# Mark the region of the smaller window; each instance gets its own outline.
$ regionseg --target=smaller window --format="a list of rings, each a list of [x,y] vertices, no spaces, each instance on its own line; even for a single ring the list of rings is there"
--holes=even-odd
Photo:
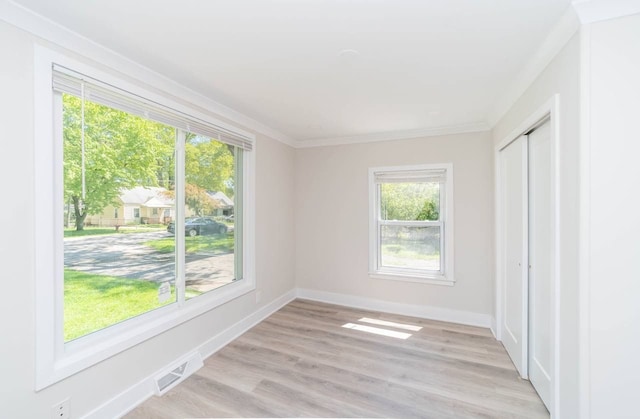
[[[133,210],[134,214],[134,218],[140,218],[140,209],[138,208],[134,208]]]
[[[374,168],[370,170],[370,276],[377,277],[453,285],[453,204],[452,165],[448,164]]]

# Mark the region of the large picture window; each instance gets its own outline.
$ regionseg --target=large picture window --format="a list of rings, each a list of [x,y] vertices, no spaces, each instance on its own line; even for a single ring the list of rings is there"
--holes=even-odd
[[[375,277],[437,281],[449,284],[453,284],[453,252],[452,170],[451,165],[425,165],[421,166],[375,168],[370,170],[370,228],[371,232],[370,273]]]
[[[38,127],[54,126],[52,132],[41,131],[36,158],[42,163],[37,169],[39,214],[35,224],[40,238],[37,247],[37,313],[38,365],[37,388],[41,388],[255,288],[252,247],[253,215],[252,208],[253,136],[159,95],[118,80],[78,63],[75,69],[73,61],[47,53],[37,69],[36,86],[42,105],[37,111]]]

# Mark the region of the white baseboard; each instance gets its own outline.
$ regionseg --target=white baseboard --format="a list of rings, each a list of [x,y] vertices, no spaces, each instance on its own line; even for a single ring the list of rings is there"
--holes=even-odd
[[[195,349],[205,359],[219,350],[232,341],[297,297],[295,288],[284,294],[265,306],[216,335]],[[167,366],[164,366],[160,369],[98,407],[84,416],[85,419],[107,419],[120,418],[150,397],[155,394],[154,377]],[[193,349],[184,354],[193,352]]]
[[[297,297],[305,299],[357,308],[403,315],[433,320],[437,320],[460,324],[490,328],[492,327],[492,316],[488,314],[484,314],[450,309],[438,307],[398,303],[344,294],[333,293],[308,289],[297,288]]]

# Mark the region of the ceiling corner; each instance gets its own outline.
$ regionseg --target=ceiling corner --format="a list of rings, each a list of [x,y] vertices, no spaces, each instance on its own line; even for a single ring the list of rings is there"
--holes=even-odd
[[[640,0],[573,0],[572,5],[582,24],[587,24],[626,16],[640,13]]]

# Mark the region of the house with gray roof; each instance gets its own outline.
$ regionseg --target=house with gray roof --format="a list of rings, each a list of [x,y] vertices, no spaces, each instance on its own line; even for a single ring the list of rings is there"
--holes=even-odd
[[[165,187],[147,187],[139,186],[131,189],[123,189],[116,205],[109,205],[100,214],[88,216],[85,225],[114,226],[136,224],[169,224],[175,217],[174,199]],[[208,197],[215,203],[213,213],[204,215],[217,216],[228,216],[233,214],[234,201],[222,192],[207,192]],[[186,207],[186,216],[192,216],[196,214]]]
[[[147,187],[140,186],[130,189],[123,190],[118,200],[117,204],[108,206],[100,214],[87,216],[87,221],[90,225],[107,226],[112,226],[132,224],[167,224],[175,218],[174,199],[167,193],[167,189],[160,187]]]

